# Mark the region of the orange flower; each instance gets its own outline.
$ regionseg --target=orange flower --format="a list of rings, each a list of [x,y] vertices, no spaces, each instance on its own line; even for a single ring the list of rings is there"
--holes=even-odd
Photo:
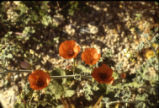
[[[124,79],[126,78],[126,73],[121,73],[120,76],[123,80]]]
[[[78,44],[77,46],[77,43],[73,40],[67,40],[65,41],[60,44],[59,51],[59,55],[66,59],[68,59],[75,58],[78,54],[80,52],[80,48]]]
[[[112,70],[110,67],[105,64],[101,64],[103,65],[99,67],[94,69],[92,73],[92,77],[97,81],[100,83],[111,84],[113,82],[114,78],[112,76],[113,71]]]
[[[28,78],[30,85],[31,88],[35,90],[40,90],[48,86],[49,82],[50,82],[50,78],[49,74],[45,72],[42,70],[36,70],[34,71],[30,74]]]
[[[83,61],[87,64],[92,65],[96,64],[96,63],[99,59],[101,55],[99,54],[98,53],[96,49],[94,48],[86,48],[84,52],[82,53],[81,57]]]

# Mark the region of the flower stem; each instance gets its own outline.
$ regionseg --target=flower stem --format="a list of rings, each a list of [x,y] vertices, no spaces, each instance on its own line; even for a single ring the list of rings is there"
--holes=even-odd
[[[111,105],[117,103],[136,103],[143,102],[147,102],[142,100],[130,101],[118,101],[120,100],[116,101],[107,102],[108,105]]]
[[[2,72],[0,72],[0,74],[15,73],[26,72],[31,72],[33,70],[6,70]]]
[[[50,77],[55,79],[66,78],[72,78],[76,77],[87,78],[92,78],[91,75],[81,75],[77,74],[75,75],[74,73],[73,75],[69,75],[59,76],[50,76]],[[5,74],[12,73],[16,73],[27,72],[31,72],[33,70],[7,70],[3,72],[0,72],[0,74]]]
[[[32,103],[31,104],[33,97],[34,90],[33,92],[32,90],[30,101],[29,99],[28,107],[30,108],[30,107]]]
[[[64,78],[72,78],[77,77],[88,78],[92,78],[92,76],[90,75],[65,75],[63,76],[50,76],[50,77],[55,79]]]
[[[73,59],[73,75],[75,75],[75,63],[76,63],[75,59]]]

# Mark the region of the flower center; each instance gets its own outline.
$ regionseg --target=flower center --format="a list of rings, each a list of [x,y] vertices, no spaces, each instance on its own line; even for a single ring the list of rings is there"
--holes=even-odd
[[[42,79],[38,79],[37,84],[36,82],[37,86],[41,87],[44,86],[45,83],[44,82]]]
[[[107,77],[107,75],[103,73],[100,73],[99,76],[101,79],[101,80],[105,80]]]
[[[94,60],[91,58],[90,59],[90,64],[92,64]]]
[[[73,56],[74,55],[74,51],[72,50],[68,50],[67,54],[70,56]]]

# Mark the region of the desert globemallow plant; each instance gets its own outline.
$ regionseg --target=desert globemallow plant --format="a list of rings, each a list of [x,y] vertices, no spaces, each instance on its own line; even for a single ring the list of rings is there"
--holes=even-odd
[[[96,64],[100,58],[101,56],[97,51],[95,48],[86,48],[84,52],[83,52],[81,56],[83,62],[84,60],[85,64],[92,65]]]
[[[30,87],[34,90],[40,90],[48,86],[49,82],[50,82],[50,78],[49,74],[45,72],[42,70],[35,70],[29,75],[28,79],[30,84]]]
[[[71,59],[76,57],[80,51],[80,48],[78,44],[73,40],[67,40],[63,42],[62,42],[59,47],[59,55],[66,59]]]
[[[112,84],[114,79],[112,75],[113,74],[113,70],[108,66],[105,64],[101,64],[103,65],[99,67],[94,69],[92,73],[92,77],[97,81],[100,83],[105,84]]]

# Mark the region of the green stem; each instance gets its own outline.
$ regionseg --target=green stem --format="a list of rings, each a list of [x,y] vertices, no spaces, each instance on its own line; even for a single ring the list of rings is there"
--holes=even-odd
[[[76,62],[74,58],[73,60],[73,75],[75,75],[75,66]]]
[[[38,99],[39,101],[41,96],[41,91],[37,91],[39,96],[38,95]],[[39,106],[40,102],[40,101],[37,102],[37,108]]]
[[[31,95],[31,97],[28,104],[30,105],[28,105],[29,107],[30,108],[32,99],[33,99],[33,96],[34,90]]]
[[[91,76],[89,75],[76,75],[72,74],[74,75],[70,75],[58,76],[50,76],[50,77],[55,79],[64,78],[68,78],[79,77],[80,76],[84,78],[91,78]],[[33,70],[6,70],[8,71],[0,72],[0,74],[14,73],[28,72],[31,72]]]
[[[92,78],[92,76],[90,75],[66,75],[62,76],[49,76],[52,78],[56,79],[63,78],[67,78],[80,77],[81,76],[83,78]]]
[[[33,70],[5,70],[4,72],[0,72],[0,74],[15,73],[26,72],[31,72]]]
[[[91,64],[90,67],[93,71],[94,67],[93,64],[92,66]]]
[[[143,102],[147,102],[142,100],[130,101],[118,101],[120,100],[117,101],[107,102],[108,105],[110,105],[118,103],[136,103]]]

